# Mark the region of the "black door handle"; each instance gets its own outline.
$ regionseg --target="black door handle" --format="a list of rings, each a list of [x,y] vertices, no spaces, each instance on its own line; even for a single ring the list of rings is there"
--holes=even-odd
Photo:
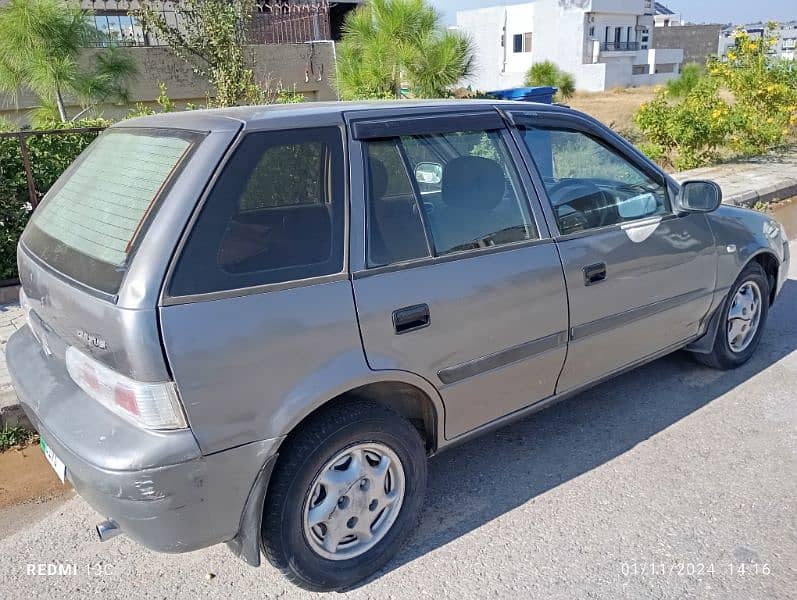
[[[597,263],[590,265],[583,268],[584,280],[585,285],[588,286],[598,283],[605,280],[607,272],[605,263]]]
[[[425,303],[416,305],[405,307],[393,311],[392,318],[394,326],[395,332],[399,334],[417,330],[426,327],[430,324],[430,317],[429,306]]]

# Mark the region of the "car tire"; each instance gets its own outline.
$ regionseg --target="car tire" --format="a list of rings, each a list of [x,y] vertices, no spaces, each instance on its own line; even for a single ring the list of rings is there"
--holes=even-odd
[[[721,308],[720,322],[712,351],[706,354],[693,354],[699,362],[716,369],[726,370],[737,368],[749,360],[758,346],[768,316],[770,292],[769,280],[761,265],[753,261],[745,267],[732,286]],[[745,311],[744,318],[732,319],[731,311],[739,308],[739,300],[749,293],[757,298],[757,318],[746,319],[750,315]],[[733,330],[732,321],[747,327],[749,337],[743,338],[744,330],[737,336],[738,330]]]
[[[423,440],[413,425],[400,415],[377,403],[361,400],[339,402],[315,414],[284,442],[265,498],[261,534],[261,546],[268,561],[299,587],[313,591],[339,591],[350,587],[381,569],[397,552],[418,522],[426,486],[427,464]],[[314,525],[320,514],[327,515],[326,519]]]

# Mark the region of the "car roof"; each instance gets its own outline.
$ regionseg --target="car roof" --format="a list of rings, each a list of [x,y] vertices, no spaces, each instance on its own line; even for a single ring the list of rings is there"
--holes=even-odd
[[[340,121],[343,114],[378,112],[397,110],[413,112],[431,108],[436,112],[445,112],[458,110],[497,107],[505,108],[522,107],[545,111],[574,112],[564,106],[538,103],[484,99],[464,100],[413,100],[308,102],[295,104],[277,104],[207,109],[159,114],[135,118],[118,123],[113,127],[176,128],[203,131],[224,131],[237,130],[243,124],[246,129],[256,129],[273,125],[275,120],[288,121],[295,126],[311,126],[329,122],[331,118]]]

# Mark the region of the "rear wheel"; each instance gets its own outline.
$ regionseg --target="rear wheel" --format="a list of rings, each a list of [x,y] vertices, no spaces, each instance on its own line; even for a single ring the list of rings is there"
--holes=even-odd
[[[714,368],[723,369],[730,369],[738,367],[748,361],[758,346],[768,314],[769,304],[769,282],[766,274],[758,263],[754,262],[746,266],[730,290],[722,309],[721,319],[712,351],[708,354],[694,354],[699,361]]]
[[[263,516],[262,541],[264,552],[269,561],[294,583],[306,589],[317,591],[341,590],[354,584],[383,567],[397,551],[417,522],[426,485],[426,459],[423,441],[417,431],[405,418],[378,404],[364,400],[338,404],[315,415],[284,445],[267,494]]]

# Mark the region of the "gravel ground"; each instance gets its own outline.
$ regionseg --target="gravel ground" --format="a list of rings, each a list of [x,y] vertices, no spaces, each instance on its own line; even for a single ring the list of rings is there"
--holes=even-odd
[[[429,489],[421,526],[398,557],[378,576],[348,594],[353,598],[705,598],[793,598],[797,583],[797,527],[795,507],[797,492],[797,270],[795,266],[774,311],[755,359],[737,371],[723,373],[701,367],[679,352],[534,416],[432,459]],[[309,595],[285,582],[271,566],[253,569],[234,558],[221,546],[185,555],[155,555],[120,536],[103,545],[94,539],[93,526],[100,518],[77,496],[37,522],[23,526],[0,541],[0,595],[4,598],[73,598],[98,595],[103,598],[301,598]],[[47,564],[63,563],[62,574],[47,575]]]

